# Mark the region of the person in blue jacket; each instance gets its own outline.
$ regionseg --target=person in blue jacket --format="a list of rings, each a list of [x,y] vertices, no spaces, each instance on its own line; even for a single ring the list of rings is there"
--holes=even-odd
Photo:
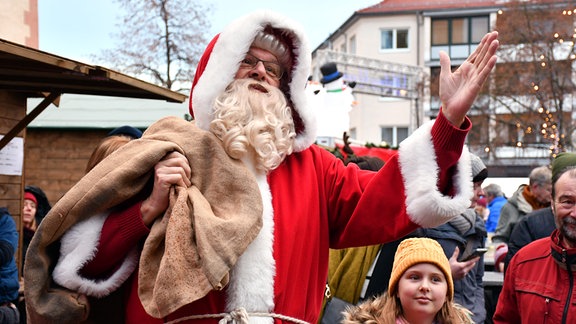
[[[15,253],[17,249],[19,237],[15,222],[6,208],[0,207],[0,324],[18,324],[20,316],[15,304],[18,298],[19,290],[19,282],[18,271],[15,260]]]
[[[502,207],[507,201],[507,199],[504,195],[500,186],[497,184],[492,183],[483,188],[487,202],[487,206],[490,212],[486,221],[486,231],[489,233],[494,233],[496,229],[500,215],[500,211]]]

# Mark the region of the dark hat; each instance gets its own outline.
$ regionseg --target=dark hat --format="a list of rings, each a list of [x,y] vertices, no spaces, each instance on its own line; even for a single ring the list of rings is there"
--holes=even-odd
[[[482,161],[477,155],[470,153],[470,156],[472,171],[473,182],[480,182],[484,180],[488,177],[488,173],[487,169],[485,165]]]
[[[131,126],[126,125],[117,128],[111,131],[106,136],[123,135],[133,138],[131,139],[137,139],[141,137],[143,132],[138,129]]]
[[[338,71],[336,64],[336,63],[332,62],[328,62],[321,66],[320,70],[323,76],[320,82],[323,84],[329,83],[334,81],[342,77],[343,73]]]
[[[554,159],[551,164],[552,173],[552,177],[553,181],[557,180],[557,176],[565,169],[569,167],[576,167],[576,153],[560,152]]]

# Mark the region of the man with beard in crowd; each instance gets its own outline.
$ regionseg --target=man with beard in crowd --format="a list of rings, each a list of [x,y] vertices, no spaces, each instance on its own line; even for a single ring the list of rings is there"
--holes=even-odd
[[[576,323],[576,307],[573,302],[573,298],[576,282],[573,277],[576,269],[576,167],[568,166],[561,171],[553,178],[552,199],[551,206],[556,224],[556,228],[549,237],[539,239],[527,245],[518,251],[509,263],[505,276],[502,291],[499,297],[494,318],[494,323]]]

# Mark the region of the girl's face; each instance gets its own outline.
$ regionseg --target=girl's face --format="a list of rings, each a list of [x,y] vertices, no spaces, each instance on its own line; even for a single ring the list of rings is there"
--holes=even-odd
[[[399,280],[398,285],[397,296],[400,300],[403,309],[404,317],[411,323],[422,323],[431,322],[446,301],[448,285],[445,277],[443,273],[437,266],[427,263],[419,263],[407,269]]]
[[[37,209],[36,203],[34,201],[27,199],[24,200],[23,217],[23,222],[25,226],[29,227],[32,223],[34,219]]]

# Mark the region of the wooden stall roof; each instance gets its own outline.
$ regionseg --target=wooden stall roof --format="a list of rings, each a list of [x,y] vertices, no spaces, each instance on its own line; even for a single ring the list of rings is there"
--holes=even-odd
[[[0,89],[26,93],[30,97],[38,96],[43,92],[52,92],[99,95],[166,100],[172,102],[182,102],[186,99],[185,95],[129,76],[103,67],[90,65],[75,61],[4,40],[0,38]]]
[[[72,60],[28,47],[5,40],[0,39],[0,90],[22,94],[27,97],[45,97],[43,101],[7,134],[0,141],[1,150],[10,140],[24,128],[48,106],[52,103],[57,103],[60,96],[65,93],[137,98],[148,99],[155,99],[181,103],[187,99],[186,95],[158,86],[100,66],[91,65]]]

